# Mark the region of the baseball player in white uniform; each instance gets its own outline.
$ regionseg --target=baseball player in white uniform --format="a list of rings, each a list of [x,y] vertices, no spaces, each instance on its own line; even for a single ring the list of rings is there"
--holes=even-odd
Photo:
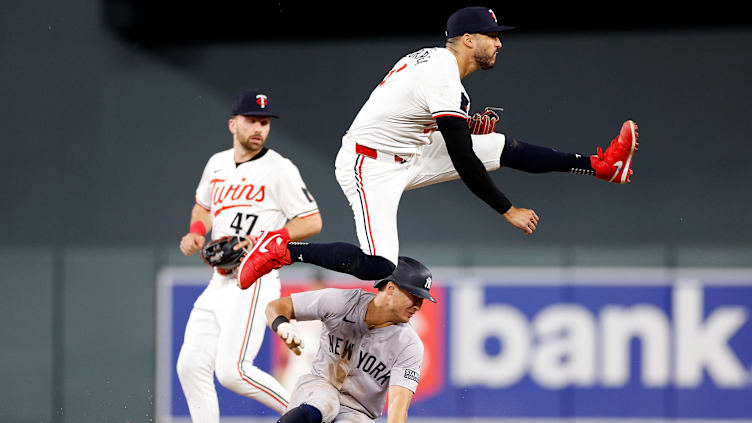
[[[268,95],[256,90],[245,90],[236,99],[228,125],[233,137],[233,148],[215,154],[208,161],[196,191],[195,205],[192,211],[190,232],[181,239],[180,248],[185,255],[192,255],[204,245],[207,232],[211,230],[212,240],[232,234],[250,238],[265,230],[279,229],[289,234],[291,239],[302,239],[320,232],[322,223],[316,202],[307,189],[296,166],[288,159],[264,146],[270,130],[272,114]],[[262,343],[266,326],[264,315],[266,304],[280,296],[280,280],[276,271],[265,274],[252,289],[243,291],[238,288],[236,272],[216,268],[209,284],[194,304],[186,327],[184,340],[177,363],[177,372],[194,422],[219,422],[219,408],[214,382],[214,374],[223,386],[239,394],[256,400],[282,414],[288,406],[289,394],[272,376],[254,366],[253,362]],[[239,247],[246,246],[250,241],[244,241]]]
[[[500,45],[499,32],[511,28],[499,26],[492,10],[482,7],[468,7],[455,12],[447,22],[447,42],[445,48],[426,48],[404,56],[376,87],[345,135],[336,162],[336,177],[353,210],[360,247],[342,243],[327,244],[289,243],[284,234],[272,231],[262,234],[260,241],[269,248],[255,248],[244,259],[239,271],[239,281],[242,288],[250,287],[255,280],[273,269],[297,261],[310,263],[368,280],[375,280],[390,274],[397,262],[399,247],[397,231],[397,209],[403,191],[458,178],[464,182],[472,192],[500,214],[512,225],[531,235],[540,220],[533,210],[515,207],[495,185],[487,173],[502,166],[533,173],[556,171],[591,175],[610,182],[629,183],[633,155],[637,147],[636,125],[631,120],[624,122],[620,132],[605,152],[598,146],[597,154],[590,156],[529,144],[499,133],[491,132],[495,125],[477,125],[479,118],[489,119],[486,113],[470,117],[470,97],[460,81],[476,70],[493,68]]]
[[[398,264],[392,275],[374,285],[379,288],[377,295],[358,289],[345,290],[332,288],[299,293],[273,301],[267,306],[266,315],[269,325],[296,354],[305,347],[289,322],[291,318],[299,321],[320,320],[324,326],[320,339],[320,345],[310,374],[300,378],[293,390],[289,410],[279,419],[278,423],[338,423],[351,422],[370,423],[381,415],[389,393],[388,423],[403,423],[407,421],[408,409],[419,382],[424,350],[423,343],[409,322],[410,317],[420,310],[424,299],[436,302],[430,295],[431,272],[416,260],[406,257],[399,257]]]

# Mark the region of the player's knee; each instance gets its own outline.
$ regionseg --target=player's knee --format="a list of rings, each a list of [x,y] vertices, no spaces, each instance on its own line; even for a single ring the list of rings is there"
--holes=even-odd
[[[315,407],[308,404],[302,404],[299,406],[288,410],[276,423],[322,423],[322,413]]]
[[[391,261],[387,259],[384,259],[383,270],[382,272],[386,275],[382,276],[382,278],[390,277],[396,268],[396,264]]]
[[[217,366],[215,370],[215,375],[220,384],[224,387],[233,391],[235,391],[235,387],[243,384],[244,383],[240,375],[238,368],[234,365],[223,365],[217,362]]]
[[[182,349],[177,359],[176,370],[179,378],[182,382],[194,378],[204,370],[204,366],[202,364],[202,360],[199,360],[196,356],[189,353]]]
[[[506,137],[505,142],[504,150],[502,155],[507,153],[512,154],[518,154],[523,147],[523,143],[515,139],[510,137]]]
[[[510,137],[506,137],[504,147],[500,159],[500,166],[518,169],[524,162],[525,151],[527,144]]]
[[[360,279],[367,280],[376,280],[385,278],[392,274],[396,267],[397,266],[385,257],[363,254],[362,254],[354,267],[354,275]]]

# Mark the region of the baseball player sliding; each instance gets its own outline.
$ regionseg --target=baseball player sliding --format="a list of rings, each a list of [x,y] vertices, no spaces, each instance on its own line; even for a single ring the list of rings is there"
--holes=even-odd
[[[310,374],[300,377],[293,391],[288,411],[279,419],[277,423],[309,423],[354,422],[371,423],[382,414],[388,393],[388,423],[406,423],[408,409],[419,382],[424,346],[414,329],[408,323],[411,316],[420,310],[424,299],[436,302],[430,294],[431,272],[416,260],[406,257],[399,257],[399,263],[392,275],[376,283],[378,293],[374,294],[358,289],[346,290],[331,288],[294,294],[273,301],[266,307],[266,316],[269,324],[291,350],[299,354],[304,345],[289,323],[291,318],[298,321],[321,320],[324,326],[320,339],[320,345]]]
[[[284,231],[265,232],[260,238],[260,244],[245,257],[239,271],[239,284],[245,289],[267,272],[293,262],[306,262],[368,280],[382,279],[394,270],[398,258],[397,210],[402,191],[460,178],[472,192],[500,214],[512,225],[531,235],[539,225],[539,217],[533,210],[515,207],[495,185],[487,172],[503,166],[531,173],[564,172],[590,175],[614,183],[629,183],[633,156],[637,147],[637,127],[632,120],[625,121],[618,135],[604,152],[599,146],[592,156],[562,152],[556,149],[529,144],[493,131],[499,118],[492,110],[470,117],[470,98],[460,80],[476,71],[493,68],[501,44],[498,33],[511,28],[498,25],[493,11],[483,7],[470,7],[459,10],[450,16],[447,23],[447,41],[444,48],[426,48],[404,56],[376,87],[344,136],[336,161],[336,177],[353,210],[360,247],[345,243],[315,244],[292,242]]]
[[[270,111],[270,98],[261,91],[248,90],[241,93],[234,103],[228,125],[233,137],[233,147],[212,156],[207,163],[196,191],[196,203],[192,210],[190,232],[181,239],[180,248],[185,255],[193,254],[204,246],[206,234],[211,229],[212,239],[217,240],[230,235],[248,238],[255,236],[263,230],[284,229],[291,239],[299,240],[321,232],[322,224],[317,204],[306,188],[297,168],[291,161],[265,146],[274,114]],[[280,296],[280,281],[276,270],[261,277],[251,290],[241,291],[237,286],[237,275],[233,270],[216,267],[210,282],[194,304],[186,327],[184,341],[177,361],[177,372],[194,422],[219,422],[219,408],[214,382],[214,374],[223,386],[239,394],[256,400],[282,414],[288,406],[289,394],[273,377],[252,365],[264,338],[265,327],[264,310],[267,304]],[[248,247],[249,241],[245,240],[237,244],[236,249]]]

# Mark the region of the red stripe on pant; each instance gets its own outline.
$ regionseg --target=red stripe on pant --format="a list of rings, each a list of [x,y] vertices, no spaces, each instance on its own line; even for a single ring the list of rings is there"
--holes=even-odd
[[[263,387],[255,383],[243,373],[242,366],[244,355],[250,335],[250,330],[252,326],[254,318],[254,315],[258,301],[257,295],[260,296],[260,286],[263,280],[259,279],[254,285],[254,289],[251,300],[251,305],[246,327],[244,333],[244,337],[237,363],[237,369],[241,379],[256,389],[267,394],[274,400],[281,404],[282,406],[287,407],[288,405],[286,401],[267,387]]]
[[[364,228],[372,249],[371,254],[374,255],[376,254],[375,244],[373,240],[370,220],[370,216],[366,197],[364,187],[362,173],[362,167],[366,157],[360,156],[360,163],[358,167],[358,171],[356,174],[357,180],[360,188],[359,191],[361,195],[363,204],[365,210],[366,224]]]

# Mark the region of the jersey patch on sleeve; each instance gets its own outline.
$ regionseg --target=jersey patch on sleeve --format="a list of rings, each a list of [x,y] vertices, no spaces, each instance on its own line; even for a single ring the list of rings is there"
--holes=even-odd
[[[469,99],[467,97],[464,92],[461,94],[460,109],[464,111],[467,115],[469,115],[470,105]]]
[[[417,383],[419,382],[419,373],[413,370],[409,369],[405,369],[404,376],[405,379],[411,380]]]
[[[309,202],[314,202],[314,200],[310,193],[309,192],[305,187],[302,187],[302,190],[304,195],[308,201]]]

